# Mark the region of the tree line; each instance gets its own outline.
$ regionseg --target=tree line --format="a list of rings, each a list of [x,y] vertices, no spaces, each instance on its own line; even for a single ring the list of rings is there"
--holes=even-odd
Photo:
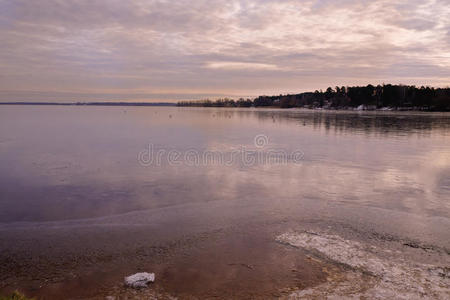
[[[342,87],[329,87],[324,91],[307,92],[296,94],[290,94],[274,96],[260,96],[252,100],[242,98],[235,100],[227,98],[215,100],[183,101],[177,103],[178,106],[217,107],[268,107],[291,108],[295,107],[316,108],[343,109],[378,109],[385,108],[436,111],[450,111],[450,88],[416,87],[417,86],[397,85],[387,84],[374,86],[370,84],[366,86]]]

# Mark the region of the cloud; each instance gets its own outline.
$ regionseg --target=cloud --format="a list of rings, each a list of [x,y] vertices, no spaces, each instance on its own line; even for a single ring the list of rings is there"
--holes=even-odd
[[[219,62],[211,62],[207,63],[206,67],[208,68],[215,69],[236,70],[276,70],[279,68],[275,65],[271,64],[258,63],[244,62],[232,62],[223,61]]]
[[[136,94],[187,93],[252,94],[289,92],[323,88],[327,86],[390,82],[415,83],[422,79],[428,84],[440,85],[449,81],[450,57],[448,53],[450,20],[450,7],[442,0],[375,0],[371,1],[339,0],[272,1],[268,0],[219,0],[215,1],[201,0],[159,1],[83,0],[74,1],[48,0],[33,1],[19,0],[0,0],[0,65],[3,75],[0,81],[0,90],[15,91],[68,92],[98,95],[102,93]]]

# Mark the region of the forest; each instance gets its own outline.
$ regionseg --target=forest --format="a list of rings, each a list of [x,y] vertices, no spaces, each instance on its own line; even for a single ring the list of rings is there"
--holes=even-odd
[[[342,87],[329,87],[324,91],[307,92],[296,94],[290,94],[274,96],[260,96],[254,99],[245,99],[241,98],[237,100],[227,98],[214,100],[184,101],[177,102],[177,106],[218,107],[267,107],[290,108],[296,107],[334,109],[358,109],[369,110],[382,109],[405,110],[442,111],[450,111],[450,88],[417,87],[415,86],[386,84],[374,86],[370,84],[366,86]]]

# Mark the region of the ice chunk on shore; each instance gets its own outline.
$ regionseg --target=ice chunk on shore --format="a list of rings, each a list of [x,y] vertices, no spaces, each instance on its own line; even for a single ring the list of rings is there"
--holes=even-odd
[[[348,240],[336,235],[318,232],[287,232],[277,237],[277,241],[292,246],[305,249],[322,255],[334,262],[348,266],[352,269],[346,273],[346,279],[339,281],[331,281],[312,288],[293,292],[287,299],[320,299],[324,298],[381,299],[449,299],[450,289],[446,272],[447,268],[434,265],[427,265],[415,262],[408,257],[397,257],[390,255],[389,249],[380,248],[358,241]],[[447,260],[443,259],[443,264]]]
[[[155,274],[153,273],[141,272],[143,273],[137,273],[133,275],[126,277],[125,278],[125,284],[130,287],[137,288],[143,288],[147,287],[149,282],[154,282],[155,278]]]

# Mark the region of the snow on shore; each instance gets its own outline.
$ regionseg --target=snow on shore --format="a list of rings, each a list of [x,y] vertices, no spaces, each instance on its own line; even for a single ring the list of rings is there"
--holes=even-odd
[[[370,299],[450,299],[450,276],[448,267],[443,267],[416,263],[409,261],[406,257],[400,258],[390,255],[390,250],[382,249],[355,241],[343,239],[340,236],[314,232],[288,232],[277,237],[277,241],[284,244],[305,249],[314,253],[319,257],[347,267],[344,277],[339,280],[331,280],[324,284],[309,289],[296,291],[291,294],[287,299],[330,298],[355,298],[366,297]]]

